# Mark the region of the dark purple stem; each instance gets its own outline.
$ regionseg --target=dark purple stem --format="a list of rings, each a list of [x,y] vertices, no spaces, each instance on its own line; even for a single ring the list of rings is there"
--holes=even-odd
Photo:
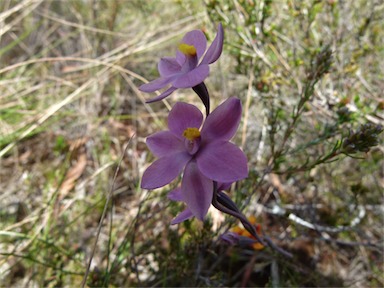
[[[263,240],[257,233],[254,226],[250,223],[246,217],[240,212],[233,201],[223,193],[217,190],[217,183],[218,182],[214,181],[214,191],[213,195],[212,204],[215,208],[240,220],[244,227],[251,235],[255,237],[256,240],[264,246],[268,246],[285,256],[290,258],[294,256],[290,253],[277,246],[269,237],[265,236]]]
[[[206,109],[206,116],[208,116],[210,112],[210,100],[209,93],[205,84],[203,82],[193,87],[192,88],[202,101]]]
[[[215,208],[240,220],[246,230],[253,236],[262,244],[267,247],[267,245],[260,237],[257,233],[254,227],[242,213],[237,209],[235,210],[231,207],[224,206],[223,204],[218,201],[217,194],[218,194],[217,187],[217,183],[218,182],[214,181],[214,191],[213,195],[212,204]]]

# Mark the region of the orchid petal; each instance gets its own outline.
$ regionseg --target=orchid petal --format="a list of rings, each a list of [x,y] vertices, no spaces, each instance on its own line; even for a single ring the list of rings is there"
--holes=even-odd
[[[241,115],[242,111],[241,103],[239,99],[232,96],[220,105],[207,117],[203,127],[201,131],[201,136],[204,141],[214,141],[221,140],[226,141],[231,139],[235,134],[241,119]]]
[[[169,199],[173,201],[184,201],[182,195],[181,189],[182,188],[178,187],[173,190],[169,192],[167,196],[168,198]],[[232,182],[230,183],[218,183],[217,190],[220,191],[229,189],[232,184]]]
[[[199,169],[207,178],[220,182],[234,182],[247,177],[248,174],[247,159],[242,150],[232,143],[222,141],[224,142],[212,142],[208,144],[202,149],[200,150],[196,160]]]
[[[218,189],[218,191],[227,190],[230,188],[233,182],[229,182],[225,183],[218,183],[217,191]]]
[[[209,66],[207,65],[199,65],[199,66],[188,72],[176,78],[172,83],[173,86],[177,88],[190,88],[195,86],[203,82],[209,75]]]
[[[183,38],[181,42],[190,45],[194,46],[196,50],[196,53],[199,60],[202,55],[203,55],[206,49],[207,43],[206,37],[205,37],[204,33],[200,30],[195,30],[188,32]]]
[[[168,116],[168,126],[170,131],[174,134],[181,139],[184,131],[188,128],[200,128],[203,121],[203,116],[201,112],[198,108],[193,105],[181,102],[179,102],[174,105]]]
[[[178,50],[177,49],[176,55],[176,59],[177,63],[181,66],[185,63],[186,59],[187,58],[185,54],[184,54]]]
[[[181,190],[181,188],[179,187],[175,189],[168,193],[167,197],[171,200],[174,201],[183,201]]]
[[[158,70],[161,76],[164,77],[168,77],[176,74],[181,72],[181,67],[177,61],[176,58],[166,57],[163,58],[162,57],[158,64]]]
[[[171,94],[176,90],[178,89],[174,87],[171,87],[169,88],[158,96],[155,97],[151,99],[146,101],[146,103],[152,103],[158,101],[159,101],[165,98]]]
[[[186,164],[192,157],[186,152],[182,152],[180,153],[175,153],[171,155],[163,157],[157,160],[150,165],[143,174],[142,179],[141,188],[146,189],[155,189],[164,186],[168,184],[172,181],[179,175]]]
[[[198,59],[196,55],[194,56],[190,56],[186,57],[186,61],[182,64],[181,69],[181,73],[180,73],[178,78],[177,79],[183,75],[184,75],[189,72],[194,70],[195,69],[196,69],[198,63]],[[190,87],[189,85],[188,87]]]
[[[224,33],[223,28],[221,22],[218,26],[218,31],[214,40],[208,49],[201,63],[202,64],[211,64],[215,62],[220,56],[222,52],[223,47]]]
[[[239,240],[239,235],[233,232],[226,232],[220,236],[220,239],[226,242],[230,245],[234,245],[238,244]]]
[[[143,92],[153,92],[160,89],[164,87],[170,83],[176,78],[174,77],[161,77],[159,78],[154,80],[148,83],[144,84],[139,87],[139,90]]]
[[[194,216],[190,209],[187,208],[180,213],[171,221],[171,225],[178,224],[193,217]]]
[[[207,213],[212,201],[213,193],[213,181],[204,176],[199,170],[197,165],[195,161],[191,161],[185,166],[184,174],[181,186],[184,201],[185,201],[188,207],[197,218],[202,221]]]
[[[184,147],[183,141],[178,138],[172,133],[168,131],[162,131],[154,134],[146,138],[146,142],[147,146],[156,157],[161,157],[180,152],[185,150],[185,145]]]

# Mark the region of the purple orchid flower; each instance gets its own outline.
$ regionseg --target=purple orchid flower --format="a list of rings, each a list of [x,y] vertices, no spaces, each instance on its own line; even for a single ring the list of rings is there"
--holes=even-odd
[[[192,214],[200,220],[203,220],[211,204],[213,195],[214,181],[222,183],[231,183],[247,177],[248,173],[247,159],[241,149],[229,142],[236,132],[241,118],[241,101],[233,96],[217,107],[206,119],[201,129],[203,118],[201,111],[193,105],[181,102],[177,102],[170,112],[168,118],[168,126],[169,130],[156,133],[147,138],[147,144],[152,153],[159,158],[147,168],[143,175],[141,187],[145,189],[155,189],[168,184],[172,181],[184,170],[181,186],[182,199],[187,205]]]
[[[178,224],[193,217],[194,217],[194,215],[191,210],[187,207],[184,210],[171,221],[171,225]],[[171,200],[175,201],[186,202],[183,197],[183,194],[180,187],[177,188],[168,193],[168,198]],[[230,187],[232,183],[218,183],[217,190],[219,191],[226,190]]]
[[[146,84],[141,85],[138,89],[144,92],[153,92],[163,88],[171,84],[169,88],[160,95],[146,102],[150,103],[161,100],[168,96],[179,88],[192,88],[202,83],[209,76],[209,65],[217,61],[221,54],[223,46],[223,40],[224,32],[221,24],[219,24],[217,35],[205,54],[207,42],[204,33],[200,30],[194,30],[186,34],[179,45],[175,58],[169,57],[162,58],[158,64],[158,70],[160,74],[160,78]],[[204,56],[200,64],[199,61],[204,54]]]

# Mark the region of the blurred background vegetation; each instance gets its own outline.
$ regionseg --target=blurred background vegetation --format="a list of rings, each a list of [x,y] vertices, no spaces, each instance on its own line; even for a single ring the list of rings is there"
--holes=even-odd
[[[157,286],[254,286],[271,287],[294,286],[329,286],[384,287],[383,264],[384,184],[382,131],[384,102],[382,96],[384,88],[384,5],[381,1],[303,0],[196,0],[192,1],[86,0],[82,1],[2,0],[0,7],[0,286],[7,286]],[[136,88],[146,81],[158,78],[157,63],[160,57],[173,55],[182,36],[192,29],[203,29],[210,43],[214,37],[218,21],[223,24],[225,33],[224,51],[219,61],[211,66],[211,75],[206,81],[214,107],[229,96],[238,96],[243,102],[243,120],[234,142],[241,146],[248,157],[250,174],[247,179],[236,184],[229,193],[247,217],[253,217],[262,231],[278,246],[292,253],[295,257],[289,260],[270,248],[232,247],[220,241],[219,236],[230,229],[240,230],[236,221],[212,209],[206,222],[188,221],[177,226],[169,226],[170,221],[183,207],[168,200],[166,195],[177,183],[155,191],[140,190],[140,176],[154,158],[145,146],[145,137],[166,127],[166,114],[176,101],[187,101],[202,106],[191,90],[179,90],[164,102],[146,105],[144,101],[152,96],[143,94]]]

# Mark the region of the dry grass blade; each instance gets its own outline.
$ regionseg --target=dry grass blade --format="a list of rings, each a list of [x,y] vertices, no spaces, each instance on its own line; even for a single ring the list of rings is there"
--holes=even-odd
[[[111,187],[107,195],[107,197],[99,223],[97,228],[96,235],[94,243],[91,254],[89,258],[88,263],[81,286],[85,287],[86,283],[89,273],[93,257],[95,253],[98,241],[102,226],[102,224],[105,218],[109,204],[110,201],[113,195],[114,187],[116,179],[120,169],[121,164],[128,148],[130,145],[131,141],[135,136],[136,135],[132,135],[129,141],[126,145],[121,156],[117,167],[113,178]]]
[[[33,59],[11,65],[4,68],[0,70],[0,74],[2,74],[11,71],[20,67],[25,66],[32,64],[48,62],[59,62],[72,61],[90,63],[90,65],[86,67],[77,68],[75,69],[63,67],[65,73],[76,72],[98,66],[104,66],[121,72],[126,73],[133,77],[145,82],[145,78],[131,71],[120,66],[106,61],[102,61],[95,59],[91,59],[75,57],[58,57],[56,58],[50,57],[46,58]],[[123,57],[125,56],[121,56],[121,58]],[[102,75],[98,76],[101,77]]]
[[[26,0],[18,6],[16,6],[12,9],[1,14],[0,15],[0,19],[3,18],[0,22],[4,21],[5,19],[14,13],[15,13],[21,10],[21,12],[19,16],[14,19],[8,24],[5,25],[1,27],[0,32],[0,37],[1,37],[6,33],[9,31],[26,17],[40,5],[43,1],[43,0],[38,1],[32,0]]]
[[[0,158],[3,156],[15,146],[16,142],[26,137],[36,129],[48,119],[63,107],[71,102],[85,90],[98,81],[98,77],[102,77],[110,68],[104,68],[98,73],[96,77],[89,80],[82,85],[64,99],[58,103],[50,107],[39,116],[37,121],[23,132],[17,139],[17,140],[9,144],[4,148],[0,152]]]
[[[244,150],[244,146],[246,142],[247,133],[247,129],[249,116],[249,108],[251,103],[252,91],[253,87],[254,77],[253,69],[250,70],[252,71],[249,76],[249,77],[247,93],[245,106],[244,113],[244,121],[243,125],[242,136],[241,146]],[[253,57],[252,62],[256,61],[255,60]],[[255,64],[252,64],[252,68],[253,66]]]
[[[5,19],[14,13],[19,11],[23,9],[27,6],[35,2],[34,0],[26,0],[5,11],[0,14],[0,22],[4,21]]]
[[[80,154],[75,165],[72,166],[67,172],[64,180],[60,186],[59,191],[59,195],[58,199],[59,201],[64,198],[65,198],[68,193],[73,189],[78,179],[83,173],[87,165],[87,157],[85,153],[81,153],[83,154]]]

